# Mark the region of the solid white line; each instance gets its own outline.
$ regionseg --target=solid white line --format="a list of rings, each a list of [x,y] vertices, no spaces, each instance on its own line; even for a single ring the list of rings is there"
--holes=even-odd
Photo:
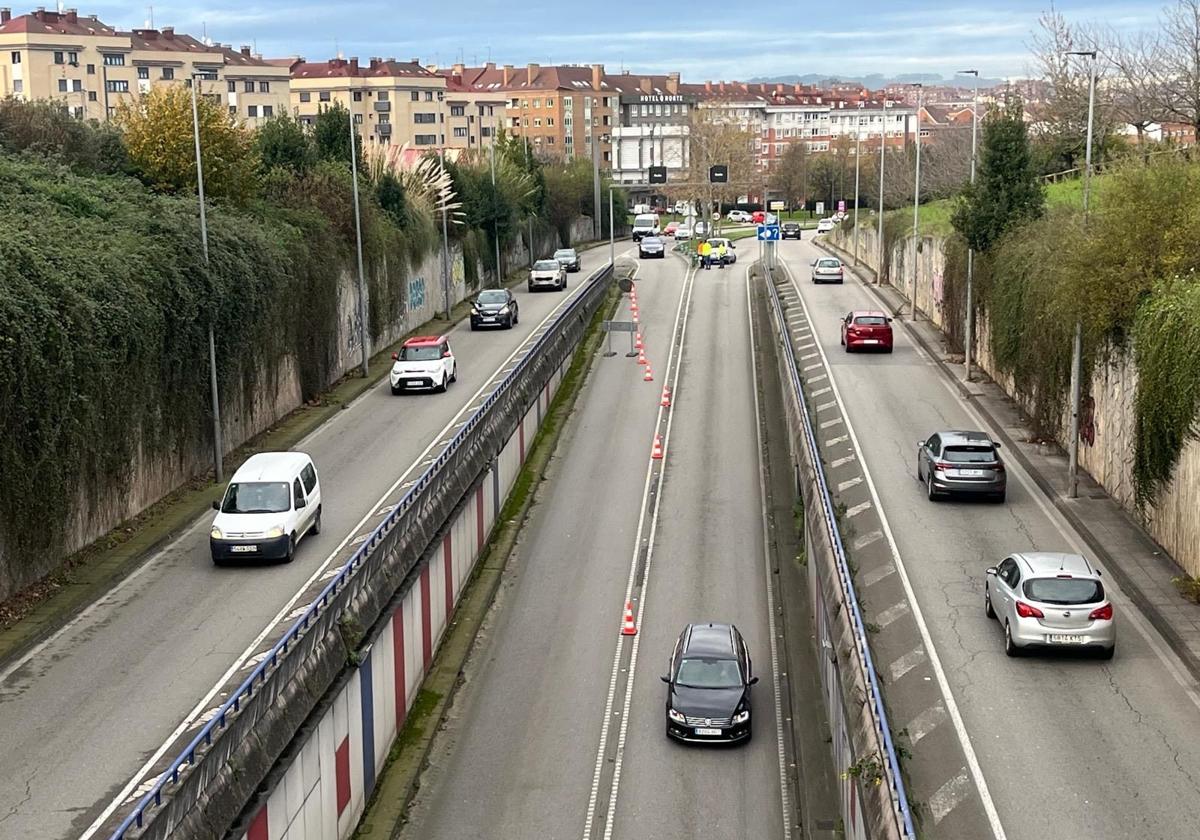
[[[790,840],[792,835],[791,824],[791,811],[787,780],[787,765],[784,741],[779,659],[776,639],[775,608],[772,582],[773,578],[769,552],[770,532],[766,514],[768,493],[765,481],[763,461],[760,405],[757,386],[759,381],[755,348],[755,335],[748,268],[746,286],[751,345],[752,378],[754,398],[757,463],[762,513],[761,522],[763,530],[763,557],[765,572],[768,623],[779,770],[783,833],[784,840]]]
[[[373,516],[375,511],[426,457],[430,451],[496,377],[500,371],[534,338],[532,334],[523,340],[451,420],[409,467],[368,510],[363,517],[270,621],[174,730],[81,836],[78,840],[89,840],[103,825],[112,813],[124,804],[146,775],[189,727],[195,718],[206,711],[212,699],[233,675],[239,671],[247,659],[254,654],[261,643],[292,610],[296,603],[325,571],[343,548],[354,538],[360,528]],[[93,609],[95,604],[23,658],[27,659],[79,621]],[[581,287],[558,303],[534,331],[546,325],[578,292]],[[153,565],[147,561],[138,571]]]
[[[620,663],[625,637],[619,635],[615,648],[604,714],[582,837],[586,840],[591,840],[601,781],[605,764],[605,756],[612,719],[617,685],[621,672]],[[648,457],[638,523],[625,593],[625,602],[631,600],[646,521],[647,502],[654,482],[654,460]],[[674,338],[679,331],[680,321],[694,285],[695,267],[685,270],[685,276],[677,306],[668,354],[666,371],[668,380],[673,369],[675,374],[671,389],[675,394],[678,378],[678,365],[673,366],[676,350]],[[621,730],[618,736],[618,749],[617,762],[614,768],[614,786],[610,801],[606,831],[610,832],[615,818],[614,810],[616,790],[616,780],[621,758],[621,749],[627,718],[629,695],[627,690]],[[636,634],[633,638],[628,686],[632,687],[638,644],[641,636]],[[642,597],[639,601],[636,626],[642,625],[646,592],[643,586]],[[654,426],[657,432],[666,408],[660,405]],[[670,415],[668,419],[668,433],[663,440],[663,456],[665,461],[669,440]],[[646,573],[648,573],[653,546],[652,542],[647,551]],[[662,494],[657,496],[655,511]]]
[[[881,503],[867,464],[863,462],[862,467],[871,497],[875,505],[898,572],[925,647],[938,685],[951,718],[995,840],[1006,840],[1006,835],[963,720],[908,575],[888,519]],[[847,431],[857,452],[863,451],[836,382],[836,378],[831,376],[830,380],[846,421]],[[800,306],[808,313],[801,288],[788,272],[790,281],[800,295]],[[823,345],[818,343],[818,351],[828,366],[828,360]]]

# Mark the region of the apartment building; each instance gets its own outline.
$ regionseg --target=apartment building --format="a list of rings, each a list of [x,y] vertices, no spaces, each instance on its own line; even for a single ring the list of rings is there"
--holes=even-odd
[[[668,183],[686,176],[690,163],[689,145],[690,123],[698,101],[694,95],[680,93],[678,74],[663,77],[638,77],[636,92],[620,94],[617,125],[613,129],[614,158],[612,170],[614,180],[621,183],[646,183],[650,166],[666,166]]]
[[[432,64],[426,68],[446,78],[447,146],[451,149],[468,150],[489,148],[506,124],[509,97],[506,92],[494,89],[477,88],[464,82],[465,67],[459,63],[449,68],[440,68]]]
[[[288,67],[280,67],[267,61],[260,55],[253,55],[250,46],[241,46],[239,50],[234,50],[231,45],[214,44],[224,57],[223,79],[226,87],[226,100],[229,113],[252,127],[272,117],[290,113],[291,109],[290,92],[290,71]]]
[[[365,64],[353,58],[335,58],[325,62],[309,62],[302,59],[291,62],[291,101],[295,114],[302,124],[311,125],[320,112],[336,103],[348,109],[364,143],[427,149],[436,149],[446,145],[448,136],[447,105],[448,78],[425,69],[416,58],[404,63],[393,58],[372,58]]]
[[[75,8],[58,13],[41,8],[29,14],[13,17],[9,8],[0,9],[0,96],[10,95],[29,100],[45,100],[63,103],[76,117],[103,120],[113,117],[118,106],[158,86],[172,84],[190,85],[196,76],[203,94],[236,108],[236,100],[227,96],[227,76],[234,80],[255,79],[255,111],[261,115],[265,106],[274,112],[287,106],[288,77],[244,49],[238,53],[220,45],[210,45],[168,27],[119,31],[93,15],[81,17]],[[248,110],[237,113],[241,117],[249,116]]]

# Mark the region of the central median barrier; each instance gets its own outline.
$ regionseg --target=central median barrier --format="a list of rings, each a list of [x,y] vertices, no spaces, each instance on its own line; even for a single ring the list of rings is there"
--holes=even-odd
[[[392,744],[418,696],[419,686],[527,453],[527,449],[613,277],[610,265],[588,277],[585,287],[533,341],[522,356],[304,611],[183,749],[161,771],[149,790],[131,807],[116,813],[105,829],[111,840],[140,838],[276,840],[280,838],[345,838],[353,832]]]
[[[791,336],[786,326],[785,311],[770,270],[760,266],[758,270],[768,291],[770,315],[778,348],[778,376],[784,399],[790,456],[804,511],[803,535],[821,681],[831,730],[834,763],[842,781],[841,812],[846,840],[915,840],[917,835],[868,639],[868,635],[818,446],[812,418],[804,393]]]

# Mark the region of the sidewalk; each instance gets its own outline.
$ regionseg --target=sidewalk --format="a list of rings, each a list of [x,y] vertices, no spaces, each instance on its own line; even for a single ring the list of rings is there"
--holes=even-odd
[[[922,315],[918,321],[897,321],[936,363],[991,427],[1011,457],[1021,464],[1045,495],[1083,539],[1106,573],[1110,575],[1183,661],[1195,679],[1200,680],[1200,606],[1183,599],[1174,586],[1171,579],[1186,573],[1165,551],[1152,540],[1127,511],[1118,504],[1083,469],[1079,471],[1079,498],[1071,499],[1063,494],[1067,483],[1067,457],[1057,446],[1029,443],[1030,427],[1021,409],[986,374],[976,369],[972,383],[963,382],[961,363],[950,364],[941,331]],[[875,286],[873,272],[867,268],[850,269],[870,292],[880,299],[887,311],[896,314],[905,299],[890,285]],[[820,246],[845,258],[838,248],[821,242]]]

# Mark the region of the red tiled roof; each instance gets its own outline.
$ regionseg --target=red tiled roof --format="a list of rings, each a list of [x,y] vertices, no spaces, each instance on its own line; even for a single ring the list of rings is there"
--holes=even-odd
[[[167,27],[161,30],[149,29],[136,29],[129,32],[118,32],[117,34],[129,38],[134,50],[144,50],[189,53],[220,53],[221,49],[214,46],[209,46],[189,35],[175,33],[173,28]]]
[[[371,58],[366,65],[360,64],[357,58],[349,59],[332,59],[326,62],[315,62],[299,61],[292,66],[291,71],[292,77],[297,79],[314,78],[328,78],[367,77],[382,78],[406,76],[413,77],[437,78],[438,76],[422,67],[418,61],[400,62],[390,59]]]
[[[5,34],[25,33],[32,34],[54,34],[84,36],[114,36],[119,34],[116,30],[100,21],[95,16],[79,17],[73,9],[61,14],[50,11],[40,11],[15,17],[0,26],[0,33]]]
[[[258,55],[254,55],[250,52],[251,48],[244,45],[240,50],[236,50],[230,45],[217,43],[212,46],[224,56],[226,65],[249,67],[272,67],[283,71],[287,71],[288,65],[280,65],[274,64]]]

